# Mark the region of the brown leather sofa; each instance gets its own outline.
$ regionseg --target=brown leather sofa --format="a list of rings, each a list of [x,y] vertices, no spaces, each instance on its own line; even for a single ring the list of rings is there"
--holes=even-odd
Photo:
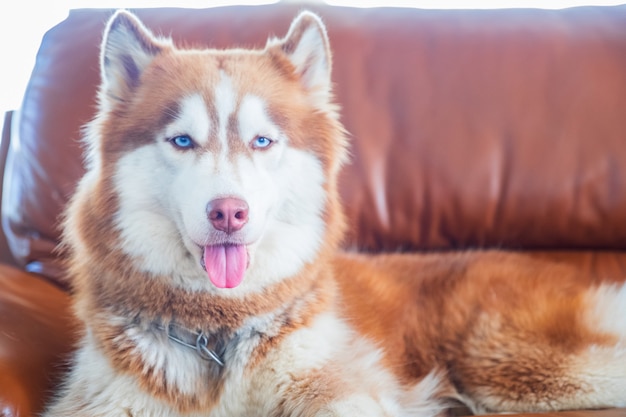
[[[327,23],[334,53],[334,80],[343,120],[352,137],[352,162],[343,173],[341,187],[350,226],[345,246],[366,251],[441,251],[490,248],[527,251],[539,257],[574,265],[589,274],[626,275],[626,6],[577,8],[564,10],[430,11],[411,9],[353,9],[321,5],[288,3],[268,6],[215,8],[202,10],[168,9],[137,10],[138,15],[154,30],[189,44],[214,46],[263,46],[266,36],[285,34],[290,20],[304,7],[319,12]],[[5,115],[0,172],[4,173],[0,254],[0,416],[35,416],[58,383],[74,339],[67,280],[54,249],[59,237],[58,218],[81,173],[80,127],[93,116],[95,88],[98,81],[98,43],[110,10],[78,10],[44,36],[21,109]],[[595,412],[607,416],[626,415],[622,409]]]

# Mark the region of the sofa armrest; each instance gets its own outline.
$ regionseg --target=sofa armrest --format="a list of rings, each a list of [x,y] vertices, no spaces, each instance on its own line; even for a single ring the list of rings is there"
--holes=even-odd
[[[39,276],[22,271],[0,263],[0,415],[4,417],[30,417],[38,414],[59,382],[59,378],[63,372],[76,337],[76,327],[72,316],[68,294]]]

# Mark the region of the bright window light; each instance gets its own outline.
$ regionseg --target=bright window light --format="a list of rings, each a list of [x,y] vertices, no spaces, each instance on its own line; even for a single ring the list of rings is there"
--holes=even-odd
[[[408,7],[428,9],[487,9],[520,8],[559,9],[580,6],[592,5],[605,6],[623,4],[625,0],[472,0],[363,0],[326,0],[325,3],[333,5],[367,8],[374,7]]]
[[[95,0],[54,0],[50,1],[34,0],[21,0],[0,2],[0,52],[4,58],[0,80],[0,128],[5,111],[16,109],[20,106],[23,95],[34,64],[37,51],[45,32],[58,23],[65,19],[70,9],[89,8],[142,8],[165,7],[202,8],[230,5],[250,5],[275,3],[279,0]]]

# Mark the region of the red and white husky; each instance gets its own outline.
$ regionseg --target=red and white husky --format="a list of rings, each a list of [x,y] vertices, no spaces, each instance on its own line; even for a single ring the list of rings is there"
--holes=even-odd
[[[413,256],[393,255],[375,257],[341,254],[338,249],[344,226],[337,188],[337,174],[346,157],[346,139],[332,100],[330,75],[331,57],[325,28],[318,17],[306,11],[296,18],[285,38],[269,40],[264,50],[180,50],[168,40],[154,37],[130,12],[116,12],[106,28],[101,55],[100,112],[87,129],[87,171],[67,212],[64,238],[74,282],[76,313],[85,326],[70,376],[46,416],[431,416],[444,413],[450,398],[460,401],[476,412],[552,410],[626,405],[626,287],[620,282],[594,282],[562,266],[544,265],[520,255],[492,252]]]

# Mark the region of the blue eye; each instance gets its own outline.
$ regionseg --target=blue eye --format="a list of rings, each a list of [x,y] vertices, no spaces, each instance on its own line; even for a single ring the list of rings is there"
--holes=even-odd
[[[181,135],[173,138],[169,140],[175,147],[182,149],[190,149],[194,147],[195,145],[191,138],[189,136],[185,135]]]
[[[252,141],[252,147],[258,149],[262,149],[267,148],[274,142],[270,139],[266,137],[260,136],[258,137]]]

